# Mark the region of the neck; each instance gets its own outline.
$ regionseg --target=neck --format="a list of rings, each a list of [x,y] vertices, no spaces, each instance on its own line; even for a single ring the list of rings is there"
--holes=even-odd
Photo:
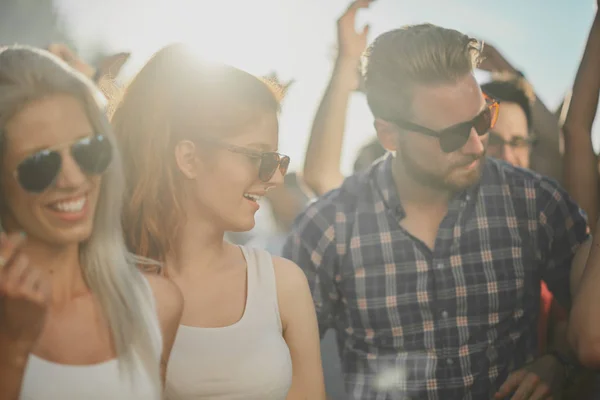
[[[52,303],[56,305],[64,304],[76,297],[89,293],[89,289],[86,284],[83,275],[80,262],[79,249],[79,244],[74,244],[62,246],[51,245],[37,241],[33,238],[28,238],[23,247],[23,254],[27,255],[30,265],[38,269],[46,278],[50,280],[52,291]]]
[[[437,207],[446,208],[453,194],[450,190],[445,190],[441,188],[437,188],[430,185],[424,184],[408,173],[397,157],[392,160],[392,172],[397,192],[403,204],[413,204],[428,207]]]
[[[205,219],[188,216],[187,221],[178,234],[179,240],[171,257],[168,257],[166,263],[167,273],[171,276],[186,275],[192,271],[201,271],[207,268],[213,267],[219,264],[218,260],[222,259],[225,249],[224,236],[225,232],[221,229],[218,229],[215,224]]]

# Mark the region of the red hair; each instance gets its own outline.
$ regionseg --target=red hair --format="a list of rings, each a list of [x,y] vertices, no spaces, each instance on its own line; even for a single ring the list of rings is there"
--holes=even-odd
[[[226,135],[234,134],[246,125],[254,122],[266,112],[278,112],[279,104],[273,91],[259,79],[231,66],[206,64],[195,58],[181,45],[170,45],[155,54],[129,85],[115,111],[112,121],[122,153],[127,189],[125,195],[123,222],[127,244],[130,250],[138,255],[162,262],[172,253],[185,215],[181,199],[181,186],[182,178],[175,161],[174,150],[175,144],[183,139],[191,140],[206,133]]]

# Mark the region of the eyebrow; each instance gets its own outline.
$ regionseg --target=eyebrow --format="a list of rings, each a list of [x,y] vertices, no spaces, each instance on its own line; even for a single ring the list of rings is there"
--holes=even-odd
[[[267,152],[274,151],[269,145],[265,143],[255,142],[256,143],[251,143],[244,146],[247,147],[253,148],[257,150]]]
[[[509,135],[511,135],[513,137],[517,137],[528,138],[530,135],[528,133],[516,132],[510,132]],[[490,130],[489,132],[497,135],[501,135],[499,132],[494,130]]]

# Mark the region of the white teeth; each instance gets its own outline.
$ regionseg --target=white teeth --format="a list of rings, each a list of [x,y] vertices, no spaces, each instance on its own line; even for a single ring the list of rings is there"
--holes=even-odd
[[[245,193],[244,196],[245,197],[253,201],[258,202],[256,201],[260,200],[261,196],[251,194],[247,193]]]
[[[78,212],[82,210],[86,202],[86,197],[81,198],[76,200],[54,203],[52,207],[59,211],[66,212]]]

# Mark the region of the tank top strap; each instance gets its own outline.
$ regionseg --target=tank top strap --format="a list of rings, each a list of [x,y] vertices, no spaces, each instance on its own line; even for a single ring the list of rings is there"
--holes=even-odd
[[[278,304],[277,289],[272,255],[264,250],[256,248],[241,246],[242,251],[247,261],[249,294],[251,286],[253,287],[253,295],[260,307],[266,307],[260,310],[261,315],[268,310],[272,310],[272,320],[276,325],[280,333],[282,332],[282,326]]]

